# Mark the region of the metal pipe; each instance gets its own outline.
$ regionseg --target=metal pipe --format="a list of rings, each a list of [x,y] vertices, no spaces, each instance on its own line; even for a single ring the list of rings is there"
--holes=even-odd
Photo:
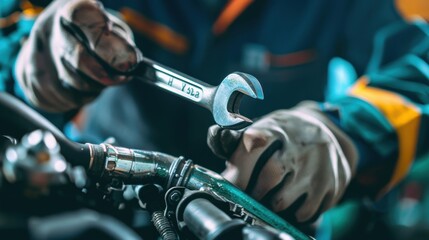
[[[149,151],[135,150],[107,145],[89,145],[94,149],[98,149],[103,148],[104,154],[93,158],[94,167],[101,164],[105,166],[104,170],[108,172],[109,176],[118,178],[129,184],[140,184],[151,183],[160,185],[166,189],[175,186],[183,186],[191,190],[202,190],[209,191],[230,201],[242,206],[245,211],[255,218],[257,224],[271,226],[279,230],[287,233],[296,239],[310,239],[310,238],[285,221],[276,214],[266,208],[258,202],[230,183],[217,173],[197,165],[192,164],[190,160],[186,161],[182,157],[177,158],[166,154]]]
[[[3,115],[0,119],[0,132],[18,138],[27,133],[38,129],[47,130],[54,134],[61,147],[61,152],[70,164],[83,166],[96,176],[101,176],[103,172],[108,172],[110,177],[122,179],[125,183],[134,184],[155,183],[167,188],[174,186],[183,186],[193,190],[208,190],[231,201],[240,205],[258,220],[263,221],[267,224],[288,233],[297,239],[311,239],[292,226],[224,179],[219,174],[199,166],[192,164],[190,160],[186,161],[182,158],[178,158],[162,153],[116,147],[105,144],[98,145],[90,144],[83,145],[69,140],[54,126],[39,114],[9,94],[0,93],[0,111]]]
[[[198,198],[188,203],[183,212],[183,218],[190,231],[195,234],[198,239],[205,239],[209,240],[220,239],[242,239],[242,230],[246,223],[242,220],[238,219],[232,220],[229,216],[206,199]]]
[[[26,134],[39,129],[48,131],[52,133],[58,142],[61,148],[61,154],[73,165],[78,165],[87,168],[89,167],[90,149],[85,145],[71,141],[56,127],[49,121],[34,110],[8,93],[2,92],[0,94],[0,110],[1,114],[0,123],[0,133],[3,135],[9,135],[15,138],[19,139]]]
[[[212,171],[197,165],[194,165],[189,180],[186,185],[186,187],[193,190],[208,189],[217,195],[225,198],[243,207],[243,209],[255,218],[257,224],[270,226],[287,233],[296,239],[310,239],[310,238],[288,223],[276,214],[271,211],[249,196],[226,180],[218,174]]]

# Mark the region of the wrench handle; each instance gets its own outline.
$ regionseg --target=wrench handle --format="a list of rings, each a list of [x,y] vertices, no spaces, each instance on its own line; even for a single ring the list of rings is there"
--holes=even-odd
[[[140,76],[136,76],[144,81],[159,87],[172,93],[176,95],[180,96],[197,104],[211,110],[209,106],[210,102],[215,91],[216,87],[213,86],[198,80],[185,74],[167,67],[163,65],[153,61],[145,58],[141,62],[141,67],[145,69],[144,73]]]

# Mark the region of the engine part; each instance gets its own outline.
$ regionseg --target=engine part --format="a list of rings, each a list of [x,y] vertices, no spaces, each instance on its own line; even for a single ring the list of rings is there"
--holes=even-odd
[[[37,188],[42,191],[52,185],[62,185],[66,180],[64,174],[68,167],[68,164],[60,153],[59,150],[59,146],[53,135],[49,132],[37,130],[25,135],[19,144],[10,146],[6,149],[3,164],[3,173],[7,180],[12,183],[17,182],[26,182],[24,184],[33,188]]]
[[[18,138],[31,131],[38,129],[50,131],[54,135],[61,147],[61,154],[73,165],[82,166],[90,172],[94,180],[102,181],[107,178],[108,182],[115,178],[130,184],[143,184],[148,183],[157,184],[166,189],[176,186],[183,186],[192,190],[209,191],[241,206],[246,213],[255,220],[255,224],[262,225],[267,225],[289,234],[296,239],[311,239],[304,234],[237,188],[216,173],[197,165],[192,164],[192,161],[167,155],[162,153],[116,147],[106,144],[97,145],[89,144],[84,145],[70,141],[63,134],[44,118],[24,104],[6,93],[0,93],[0,111],[3,115],[0,119],[0,132]]]
[[[266,208],[227,181],[217,173],[197,165],[194,165],[191,160],[186,160],[182,157],[177,158],[163,153],[116,147],[106,144],[97,145],[89,144],[91,155],[91,160],[90,169],[95,176],[120,179],[128,184],[145,184],[147,183],[158,184],[165,189],[177,186],[182,186],[188,189],[193,190],[209,191],[214,194],[237,204],[243,207],[243,211],[250,217],[254,219],[256,224],[261,225],[268,225],[285,232],[297,239],[311,239],[302,233],[277,215]]]

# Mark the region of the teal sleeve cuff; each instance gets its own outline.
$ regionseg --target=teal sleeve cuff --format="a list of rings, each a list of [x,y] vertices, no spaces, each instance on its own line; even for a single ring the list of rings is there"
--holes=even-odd
[[[338,109],[327,105],[328,104],[320,104],[321,109],[331,121],[333,123],[344,132],[345,132],[352,141],[357,149],[358,153],[358,161],[357,170],[359,173],[359,170],[371,167],[371,164],[376,163],[380,156],[370,147],[368,143],[365,142],[357,136],[356,136],[345,129],[341,122],[341,118]]]

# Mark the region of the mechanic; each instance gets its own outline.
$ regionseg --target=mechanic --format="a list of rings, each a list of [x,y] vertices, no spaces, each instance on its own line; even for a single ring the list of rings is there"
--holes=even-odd
[[[93,1],[54,1],[39,15],[30,32],[31,23],[39,9],[28,2],[5,4],[2,8],[10,7],[2,19],[0,42],[5,54],[0,63],[1,79],[6,90],[13,91],[30,104],[47,112],[75,113],[86,104],[94,100],[84,111],[83,140],[99,142],[110,136],[115,136],[118,145],[185,155],[210,168],[220,169],[207,147],[204,133],[213,122],[207,111],[138,81],[131,81],[127,76],[110,76],[59,23],[61,17],[80,27],[100,56],[117,68],[126,70],[136,64],[135,43],[145,56],[214,85],[218,84],[229,72],[240,71],[252,74],[260,80],[267,98],[261,102],[248,101],[242,104],[242,114],[259,119],[243,132],[223,130],[216,126],[210,127],[207,141],[215,154],[228,160],[223,176],[277,212],[284,213],[290,208],[299,223],[314,220],[320,213],[335,205],[349,189],[356,189],[353,193],[377,199],[390,190],[406,175],[415,158],[424,152],[428,143],[426,129],[429,99],[429,74],[428,69],[429,29],[425,22],[429,18],[427,2],[415,0],[286,1],[282,0],[262,1],[240,0],[221,1],[201,0],[177,1],[103,1],[103,5]],[[359,78],[346,95],[324,101],[328,73],[333,57],[340,57],[352,65]],[[13,11],[20,8],[24,10],[21,15],[13,15]],[[309,100],[320,102],[301,102]]]

